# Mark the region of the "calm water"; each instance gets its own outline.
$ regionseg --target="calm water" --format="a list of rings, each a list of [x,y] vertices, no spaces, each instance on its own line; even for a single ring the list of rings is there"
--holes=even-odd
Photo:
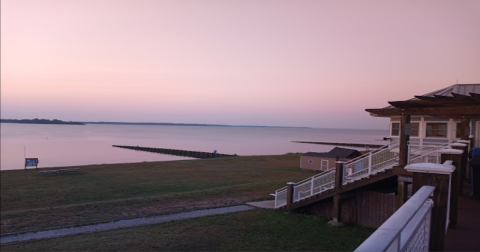
[[[111,147],[113,145],[128,145],[212,152],[216,149],[219,153],[245,155],[283,154],[291,152],[306,152],[310,151],[321,152],[329,151],[333,146],[294,143],[290,141],[314,141],[383,144],[383,141],[375,141],[389,134],[387,130],[366,130],[320,129],[232,127],[184,126],[90,125],[59,125],[19,124],[1,123],[1,170],[24,169],[24,147],[28,158],[39,158],[39,167],[50,167],[113,163],[128,163],[150,161],[184,160],[189,158],[137,151]]]

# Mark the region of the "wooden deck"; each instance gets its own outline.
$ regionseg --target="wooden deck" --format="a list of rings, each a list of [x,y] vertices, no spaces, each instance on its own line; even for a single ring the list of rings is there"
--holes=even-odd
[[[458,223],[456,229],[449,229],[445,237],[445,251],[480,251],[480,200],[474,200],[466,196],[459,197],[458,218]],[[469,184],[465,182],[464,191],[465,195],[470,195],[471,189]]]

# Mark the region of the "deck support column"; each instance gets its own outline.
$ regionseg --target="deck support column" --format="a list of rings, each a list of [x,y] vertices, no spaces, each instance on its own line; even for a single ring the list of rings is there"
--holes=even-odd
[[[453,163],[451,164],[457,168],[451,173],[450,199],[449,218],[449,228],[454,228],[457,226],[458,214],[458,202],[460,187],[460,169],[462,161],[461,157],[464,151],[459,149],[446,149],[438,151],[441,153],[441,164],[450,159]]]
[[[399,153],[399,166],[404,168],[407,164],[408,158],[408,143],[410,139],[410,132],[406,131],[407,127],[406,124],[410,125],[411,116],[406,114],[402,113],[400,120],[400,132]],[[412,126],[407,126],[410,127]]]
[[[412,182],[412,177],[398,176],[397,183],[397,209],[398,209],[407,201],[408,197],[408,184],[411,184]]]
[[[465,182],[467,179],[467,172],[468,152],[468,145],[463,143],[454,143],[450,146],[454,149],[455,149],[463,151],[461,155],[459,165],[457,165],[453,164],[457,167],[458,171],[459,195],[463,195],[463,186]]]
[[[470,131],[470,119],[468,118],[462,118],[460,123],[459,126],[459,131],[460,139],[464,141],[469,141],[469,143],[466,152],[464,153],[465,157],[464,168],[463,166],[460,174],[462,182],[462,186],[464,180],[466,180],[470,178],[470,173],[469,168],[467,171],[467,164],[466,162],[469,156],[469,150],[471,142],[470,137],[469,139]],[[463,185],[460,189],[462,194],[463,194]]]
[[[468,148],[469,144],[463,143],[455,143],[451,144],[452,148],[463,150],[462,156],[461,159],[461,165],[457,168],[459,169],[460,185],[460,192],[459,190],[460,195],[463,195],[463,186],[466,181],[470,182],[470,177],[471,175],[467,166],[467,164],[469,156],[469,150]],[[466,142],[465,140],[462,141]]]
[[[293,182],[287,182],[287,210],[290,211],[291,211],[291,207],[293,203],[294,193],[294,187],[295,183]]]
[[[335,167],[336,171],[335,176],[335,189],[336,193],[333,198],[334,202],[333,219],[333,220],[329,222],[330,225],[335,226],[342,226],[345,224],[342,222],[341,211],[342,213],[341,205],[341,201],[340,197],[341,189],[343,181],[344,162],[340,161],[337,161]]]
[[[344,162],[342,161],[336,161],[335,170],[336,168],[335,179],[335,190],[339,195],[343,182],[344,173],[343,175],[344,169]]]
[[[444,241],[446,230],[449,192],[450,184],[449,186],[451,173],[455,170],[455,167],[451,165],[433,164],[417,163],[419,164],[411,164],[405,167],[406,171],[413,172],[413,194],[419,190],[423,185],[430,185],[436,187],[431,198],[434,202],[431,214],[430,239],[429,251],[444,251]]]
[[[400,120],[400,144],[398,148],[399,149],[398,158],[398,166],[396,170],[400,169],[401,171],[405,171],[404,168],[408,162],[408,141],[410,141],[410,132],[407,132],[407,124],[410,125],[410,115],[405,115],[407,114],[402,113]],[[407,199],[407,187],[404,181],[398,180],[397,197],[398,207],[400,208]]]

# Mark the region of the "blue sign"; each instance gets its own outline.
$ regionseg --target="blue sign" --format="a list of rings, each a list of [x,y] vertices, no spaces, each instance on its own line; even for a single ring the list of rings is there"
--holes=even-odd
[[[37,166],[39,162],[38,158],[26,158],[25,161],[25,170],[27,166],[35,166],[37,169]]]

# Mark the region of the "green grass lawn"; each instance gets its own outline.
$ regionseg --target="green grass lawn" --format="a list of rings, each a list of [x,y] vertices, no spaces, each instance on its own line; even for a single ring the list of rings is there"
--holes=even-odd
[[[36,169],[7,171],[1,171],[1,233],[37,230],[66,225],[74,225],[176,211],[238,204],[250,201],[274,198],[269,195],[289,181],[299,181],[313,174],[299,171],[299,154],[289,154],[291,155],[239,157],[181,162],[149,162],[125,164],[112,164],[81,166],[81,174],[71,174],[59,176],[38,177]]]
[[[120,164],[111,164],[80,166],[81,173],[58,176],[38,177],[36,169],[8,171],[1,171],[1,234],[42,230],[69,225],[82,225],[90,223],[180,211],[241,204],[250,201],[273,199],[269,194],[284,186],[286,182],[302,180],[313,175],[298,169],[300,154],[288,154],[277,156],[230,157],[218,159]],[[1,246],[2,251],[103,251],[108,250],[125,251],[174,250],[196,251],[201,250],[264,250],[271,251],[288,250],[353,250],[371,233],[371,229],[349,226],[341,228],[330,227],[326,224],[328,219],[308,215],[286,214],[280,211],[262,209],[253,211],[105,232],[27,242]]]
[[[256,211],[245,212],[187,220],[183,221],[97,233],[72,236],[68,237],[27,242],[3,246],[1,251],[141,251],[352,251],[372,233],[374,229],[362,228],[357,226],[331,227],[327,225],[328,219],[316,216],[296,214],[286,214],[280,211],[270,210],[254,210]]]

